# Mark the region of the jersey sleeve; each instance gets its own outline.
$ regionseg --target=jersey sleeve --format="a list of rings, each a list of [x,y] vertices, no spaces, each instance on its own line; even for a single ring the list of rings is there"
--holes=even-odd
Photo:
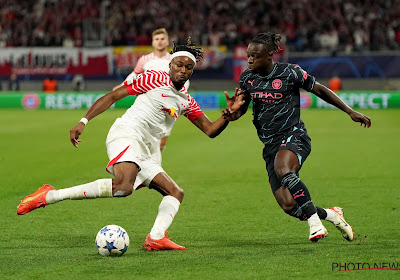
[[[251,100],[250,93],[248,89],[248,82],[249,78],[251,75],[251,71],[247,69],[244,71],[243,71],[240,77],[239,84],[239,88],[243,91],[245,103],[247,105],[243,105],[242,108],[242,113],[244,114]]]
[[[163,74],[157,71],[146,71],[146,72],[137,76],[137,78],[132,80],[130,84],[128,81],[125,81],[124,84],[128,91],[129,95],[136,95],[144,93],[149,91],[155,88],[160,87],[164,85],[163,76]]]
[[[144,56],[141,56],[138,61],[135,67],[133,72],[136,74],[139,74],[144,72],[144,66],[145,62],[144,60]]]
[[[187,118],[192,122],[202,115],[204,115],[204,112],[201,110],[199,105],[192,96],[189,96],[189,104],[187,109],[186,110],[183,115]]]
[[[298,65],[293,65],[292,71],[294,75],[295,83],[299,88],[302,88],[306,90],[307,91],[312,91],[314,87],[316,79],[315,78],[315,77],[310,75]]]

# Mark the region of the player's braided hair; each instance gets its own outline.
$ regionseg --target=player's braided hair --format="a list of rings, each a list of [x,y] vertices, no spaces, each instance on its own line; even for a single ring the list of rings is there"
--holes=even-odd
[[[273,52],[278,52],[280,49],[279,44],[281,41],[281,36],[282,35],[269,32],[265,33],[259,33],[256,37],[252,39],[250,43],[256,43],[266,45],[272,45],[273,47]]]
[[[176,45],[174,41],[173,44],[173,48],[171,52],[171,54],[172,54],[179,51],[187,51],[195,56],[196,60],[196,63],[200,61],[203,57],[205,51],[201,48],[196,46],[191,40],[191,39],[190,35],[187,40],[187,41],[186,45]]]

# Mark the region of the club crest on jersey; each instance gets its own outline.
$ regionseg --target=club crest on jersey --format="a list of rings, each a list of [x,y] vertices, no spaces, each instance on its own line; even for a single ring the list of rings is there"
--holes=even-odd
[[[272,81],[272,87],[277,90],[281,88],[282,86],[282,81],[280,79],[276,79]]]
[[[175,119],[175,121],[178,117],[177,113],[176,112],[175,108],[171,107],[172,108],[162,108],[161,111],[162,111],[166,113],[167,113],[168,116]]]

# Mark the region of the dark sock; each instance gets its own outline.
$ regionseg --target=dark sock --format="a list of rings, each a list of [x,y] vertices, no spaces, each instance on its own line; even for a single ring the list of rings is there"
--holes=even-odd
[[[297,218],[302,221],[306,221],[307,219],[306,215],[303,212],[297,203],[291,210],[287,211],[285,211],[287,214],[293,217]],[[327,214],[326,210],[320,207],[316,206],[315,205],[319,218],[325,220],[327,216]]]
[[[285,211],[287,214],[293,217],[297,218],[302,221],[308,220],[307,219],[307,218],[305,214],[304,214],[302,210],[296,202],[296,205],[289,211]]]
[[[321,219],[325,220],[327,216],[327,214],[326,210],[320,207],[316,206],[315,205],[317,212],[317,213],[320,219]]]
[[[311,199],[310,193],[305,185],[298,177],[295,173],[291,172],[284,175],[281,180],[281,185],[285,186],[290,192],[304,214],[306,215],[307,219],[316,213],[316,209]]]

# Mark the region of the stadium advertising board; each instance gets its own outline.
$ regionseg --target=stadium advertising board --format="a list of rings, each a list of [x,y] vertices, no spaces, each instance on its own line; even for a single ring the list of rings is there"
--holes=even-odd
[[[98,48],[94,49],[80,48],[33,48],[3,48],[0,52],[0,75],[9,75],[12,73],[19,75],[67,75],[82,74],[86,76],[107,75],[112,74],[113,68],[113,52],[112,48]]]
[[[40,92],[25,92],[15,93],[9,92],[0,94],[0,108],[51,109],[71,110],[76,109],[87,109],[99,98],[108,92],[89,92],[85,93],[65,92],[61,92],[54,94],[47,94]],[[400,92],[396,91],[384,91],[380,92],[374,91],[346,91],[338,94],[347,104],[354,108],[365,109],[377,109],[400,108]],[[203,110],[211,110],[225,108],[226,104],[224,92],[220,91],[206,91],[204,92],[196,91],[191,93]],[[336,107],[334,107],[310,93],[302,92],[300,98],[301,108],[309,108],[332,109]],[[131,106],[134,101],[135,97],[130,96],[115,103],[112,108],[127,108]]]
[[[338,95],[344,100],[345,103],[354,108],[365,109],[383,109],[396,107],[400,107],[400,100],[397,92],[397,95],[393,95],[392,93],[385,93],[373,92],[369,93],[357,92],[349,92],[347,93],[343,93]],[[336,108],[332,105],[327,103],[321,99],[314,96],[316,100],[315,107],[320,108]]]

